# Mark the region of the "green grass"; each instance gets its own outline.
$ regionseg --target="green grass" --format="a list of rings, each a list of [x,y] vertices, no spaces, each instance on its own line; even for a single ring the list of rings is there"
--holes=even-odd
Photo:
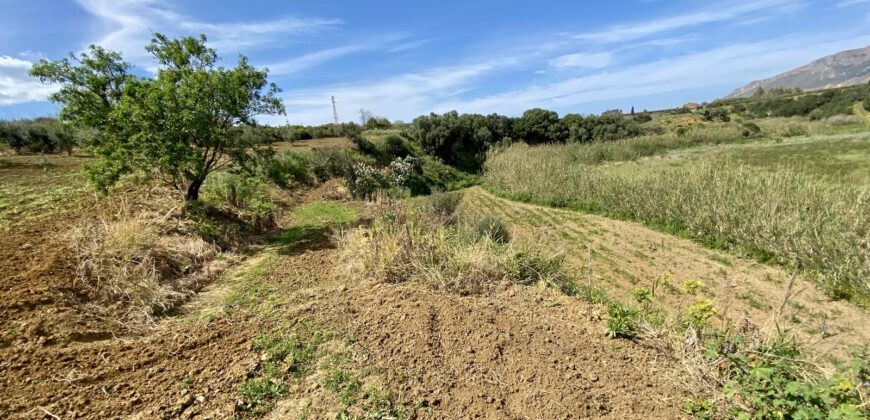
[[[706,145],[694,150],[672,152],[663,158],[590,164],[586,152],[578,152],[589,145],[546,146],[542,147],[515,146],[491,157],[486,165],[485,184],[492,191],[506,197],[534,203],[598,213],[611,217],[638,221],[667,232],[694,239],[712,248],[722,249],[758,259],[800,269],[818,279],[819,283],[831,296],[850,299],[866,307],[870,300],[870,251],[865,244],[870,227],[870,180],[867,174],[870,139],[866,134],[799,137],[782,142],[766,141],[743,144],[727,143],[717,147]]]
[[[272,236],[271,241],[275,244],[280,246],[282,251],[286,253],[293,252],[308,244],[316,244],[328,241],[329,235],[337,229],[351,224],[357,217],[357,212],[344,204],[339,202],[313,202],[295,208],[288,214],[294,224]]]
[[[81,165],[87,160],[82,158],[61,156],[46,156],[44,160],[37,156],[14,156],[0,158],[0,230],[3,230],[47,219],[55,215],[78,208],[85,203],[80,198],[86,194],[88,189],[85,179],[80,173]]]

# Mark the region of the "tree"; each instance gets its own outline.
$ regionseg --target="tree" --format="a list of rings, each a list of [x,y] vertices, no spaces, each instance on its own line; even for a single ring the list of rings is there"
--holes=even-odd
[[[538,108],[534,108],[524,112],[521,118],[517,119],[514,124],[514,130],[516,137],[523,139],[530,144],[564,142],[567,138],[568,134],[568,130],[562,125],[556,112]]]
[[[92,182],[103,191],[115,183],[123,174],[139,170],[155,175],[176,189],[185,191],[185,199],[189,202],[198,199],[200,188],[210,173],[230,164],[249,169],[258,146],[240,135],[237,127],[255,124],[255,115],[284,114],[283,102],[277,97],[278,87],[267,82],[267,70],[259,70],[249,64],[246,57],[240,56],[235,68],[217,67],[219,57],[214,49],[206,47],[206,36],[171,39],[159,33],[153,36],[146,50],[153,55],[159,67],[155,78],[132,76],[130,65],[123,61],[119,53],[107,51],[97,46],[91,46],[89,52],[54,62],[42,60],[31,69],[31,74],[45,82],[62,84],[61,89],[50,98],[64,106],[60,118],[76,125],[100,130],[90,145],[100,157],[100,162],[88,168]]]

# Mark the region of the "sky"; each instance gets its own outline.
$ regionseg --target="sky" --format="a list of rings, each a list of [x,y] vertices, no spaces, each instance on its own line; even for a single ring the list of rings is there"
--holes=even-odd
[[[411,121],[417,115],[448,112],[519,115],[528,108],[541,107],[564,113],[599,113],[609,109],[661,109],[718,98],[752,80],[769,77],[832,53],[870,45],[870,0],[767,0],[695,1],[651,0],[624,1],[396,0],[349,1],[109,0],[0,0],[0,120],[55,115],[60,108],[46,99],[55,88],[26,75],[31,65],[39,59],[58,59],[96,44],[122,53],[141,76],[153,75],[157,65],[144,49],[154,31],[177,37],[204,33],[222,58],[221,65],[232,67],[241,53],[256,66],[269,68],[269,79],[280,87],[287,115],[259,117],[266,124],[319,124],[333,121],[331,99],[334,95],[340,121],[357,121],[360,108],[393,120]]]

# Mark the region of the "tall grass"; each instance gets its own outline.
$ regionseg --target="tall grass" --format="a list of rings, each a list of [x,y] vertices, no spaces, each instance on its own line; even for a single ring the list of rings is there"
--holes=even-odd
[[[440,290],[466,295],[486,292],[499,282],[506,281],[524,285],[540,283],[563,289],[574,283],[563,265],[563,258],[546,254],[541,247],[529,243],[510,242],[506,236],[494,241],[492,234],[481,234],[472,228],[474,221],[466,223],[454,223],[455,219],[450,215],[426,210],[437,206],[410,207],[396,204],[389,206],[368,226],[346,232],[341,238],[340,265],[350,277],[390,283],[415,282]]]
[[[486,164],[485,183],[497,192],[522,200],[601,213],[614,217],[639,221],[699,240],[709,246],[725,249],[794,267],[816,275],[822,287],[833,297],[852,298],[866,307],[870,290],[870,191],[866,186],[832,185],[810,175],[781,169],[775,172],[724,161],[703,160],[689,165],[673,166],[644,164],[634,165],[588,165],[599,160],[586,158],[601,146],[568,145],[534,148],[515,146],[491,157]],[[635,147],[628,142],[621,143],[625,149],[613,155],[631,156]]]

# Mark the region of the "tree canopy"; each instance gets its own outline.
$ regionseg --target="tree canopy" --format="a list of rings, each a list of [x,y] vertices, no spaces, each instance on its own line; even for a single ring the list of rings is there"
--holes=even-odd
[[[188,201],[197,200],[200,188],[208,175],[221,167],[232,165],[249,168],[258,145],[239,134],[238,127],[254,124],[256,115],[284,114],[284,105],[277,95],[280,91],[276,85],[267,81],[268,70],[252,67],[245,56],[240,56],[234,69],[217,66],[220,59],[215,50],[206,46],[206,36],[172,39],[158,33],[145,48],[159,64],[155,78],[136,76],[120,54],[92,45],[86,53],[56,61],[42,60],[33,66],[31,74],[48,83],[57,83],[62,86],[50,99],[63,105],[60,118],[75,125],[97,129],[100,133],[89,144],[100,157],[100,162],[88,168],[92,183],[104,190],[116,182],[123,174],[139,170],[158,177],[177,189],[183,190]]]

